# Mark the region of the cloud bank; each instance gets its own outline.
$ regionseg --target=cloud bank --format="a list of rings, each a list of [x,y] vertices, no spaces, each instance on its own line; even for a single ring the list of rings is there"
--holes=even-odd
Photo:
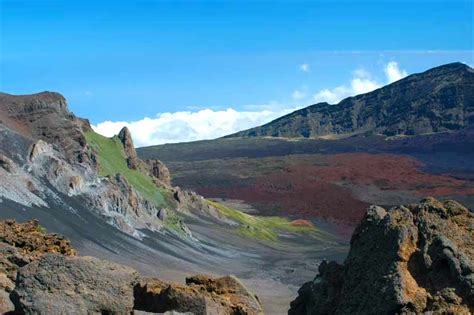
[[[337,103],[347,97],[370,92],[387,84],[389,84],[399,80],[407,76],[407,72],[399,67],[398,62],[392,61],[385,65],[384,70],[385,78],[385,82],[380,82],[376,79],[368,72],[362,69],[355,70],[352,74],[352,78],[349,84],[340,85],[332,89],[324,89],[314,94],[313,99],[317,102],[327,102],[331,104]]]
[[[136,147],[168,143],[183,142],[216,138],[266,123],[278,117],[287,114],[296,108],[275,110],[247,111],[236,111],[235,109],[229,108],[229,109],[217,111],[209,109],[205,109],[194,112],[186,111],[171,113],[162,113],[153,118],[146,117],[140,120],[131,122],[123,121],[105,121],[93,126],[93,129],[104,136],[111,137],[119,132],[122,127],[127,126],[130,130]]]
[[[118,133],[122,127],[126,126],[130,129],[136,146],[143,146],[210,139],[216,138],[236,132],[264,124],[299,108],[292,105],[283,105],[277,102],[272,102],[266,105],[246,105],[244,110],[236,110],[232,108],[221,110],[204,109],[195,111],[186,111],[161,113],[154,117],[148,117],[135,121],[105,121],[93,126],[94,130],[102,135],[110,137]],[[326,102],[334,104],[347,97],[372,91],[386,84],[391,83],[407,76],[407,72],[399,67],[398,62],[392,61],[383,66],[384,80],[380,81],[364,69],[353,70],[350,82],[331,89],[323,89],[312,96],[307,85],[293,91],[290,96],[294,103]],[[303,64],[300,69],[305,72],[309,72],[309,65]]]

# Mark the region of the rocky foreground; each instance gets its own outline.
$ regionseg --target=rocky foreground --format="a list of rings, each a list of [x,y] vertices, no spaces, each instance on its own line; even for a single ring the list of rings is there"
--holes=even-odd
[[[299,291],[299,295],[291,304],[290,315],[311,314],[417,314],[421,313],[440,314],[470,314],[474,312],[474,214],[455,201],[440,202],[432,198],[427,198],[418,204],[396,207],[389,210],[376,206],[371,206],[352,236],[350,252],[343,265],[333,262],[323,262],[319,268],[319,273],[314,280],[303,285]]]
[[[20,224],[12,220],[0,221],[0,313],[17,314],[139,314],[143,312],[157,313],[174,312],[191,312],[195,314],[221,314],[226,315],[263,314],[261,305],[257,297],[248,291],[238,279],[232,276],[217,278],[200,275],[186,279],[186,285],[168,283],[155,278],[144,278],[134,269],[107,261],[91,257],[79,257],[68,241],[56,234],[46,234],[37,221]]]
[[[426,198],[418,204],[395,207],[389,210],[376,206],[371,206],[352,237],[349,255],[342,265],[335,262],[323,262],[319,267],[319,273],[314,280],[303,285],[298,292],[298,296],[291,304],[289,315],[318,314],[468,314],[474,313],[474,214],[455,201],[440,202],[433,198]],[[129,314],[179,312],[198,314],[235,315],[250,314],[263,314],[261,303],[238,279],[232,276],[217,278],[201,275],[186,278],[186,285],[169,283],[156,278],[145,278],[132,268],[91,257],[79,257],[69,241],[56,234],[47,234],[37,221],[19,224],[12,220],[0,221],[0,313],[16,314]]]

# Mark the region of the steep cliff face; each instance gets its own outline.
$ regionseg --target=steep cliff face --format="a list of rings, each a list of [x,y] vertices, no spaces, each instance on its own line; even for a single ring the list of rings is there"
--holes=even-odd
[[[136,237],[141,237],[140,229],[161,230],[168,225],[160,219],[159,214],[165,208],[170,214],[179,209],[185,209],[186,205],[173,198],[176,190],[171,187],[169,173],[164,165],[158,161],[145,163],[138,158],[134,148],[130,132],[125,127],[116,138],[109,139],[95,134],[86,120],[75,117],[69,110],[65,99],[58,93],[45,92],[34,95],[16,96],[2,93],[0,97],[0,179],[0,198],[6,198],[24,206],[58,207],[75,212],[74,203],[79,202],[87,207],[113,225],[125,232]],[[177,232],[188,234],[184,227]]]
[[[375,206],[369,208],[364,218],[352,236],[350,252],[343,265],[332,262],[323,262],[319,268],[319,273],[313,281],[305,284],[299,291],[299,296],[291,304],[290,314],[384,314],[433,312],[437,314],[471,314],[474,310],[474,214],[455,201],[440,202],[429,197],[418,204],[396,207],[388,210]]]
[[[128,167],[131,169],[138,169],[139,167],[139,161],[133,142],[131,134],[127,127],[123,127],[120,132],[119,131],[118,137],[123,145],[123,148],[125,155]]]
[[[88,154],[86,140],[84,136],[84,132],[92,130],[88,121],[77,117],[69,111],[67,103],[64,97],[58,93],[50,92],[44,92],[32,95],[24,95],[18,96],[0,93],[0,123],[26,137],[35,140],[43,140],[64,154],[68,162],[75,163],[85,163],[93,165],[94,158]]]
[[[382,134],[387,136],[400,135],[414,135],[462,129],[474,125],[474,70],[465,64],[459,63],[453,63],[434,68],[423,73],[412,75],[394,83],[369,93],[347,98],[336,105],[331,105],[327,103],[320,103],[296,111],[262,126],[239,132],[227,137],[279,137],[294,138],[303,137],[307,138],[332,135],[370,133]]]

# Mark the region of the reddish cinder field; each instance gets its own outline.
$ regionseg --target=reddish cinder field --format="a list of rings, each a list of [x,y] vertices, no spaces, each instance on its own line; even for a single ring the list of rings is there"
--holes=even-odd
[[[180,185],[187,186],[207,197],[238,199],[251,205],[264,215],[284,215],[296,219],[310,220],[315,218],[324,219],[353,226],[360,220],[368,206],[373,203],[390,206],[392,198],[405,202],[414,202],[428,195],[434,196],[438,198],[468,195],[474,195],[474,186],[472,182],[454,178],[448,175],[434,175],[423,171],[424,163],[412,157],[390,154],[344,153],[331,155],[296,155],[250,159],[241,158],[192,162],[192,169],[187,169],[182,163],[177,171],[178,176],[175,180]]]
[[[286,216],[293,220],[303,219],[318,224],[328,222],[332,227],[349,233],[360,220],[369,205],[375,204],[387,207],[401,204],[414,203],[427,196],[433,196],[439,199],[456,199],[472,210],[474,206],[474,130],[387,139],[381,136],[360,136],[344,138],[339,140],[303,139],[288,140],[275,138],[231,138],[151,147],[138,150],[144,157],[163,159],[173,173],[173,184],[194,190],[208,198],[224,198],[238,200],[249,205],[261,215],[273,215]]]

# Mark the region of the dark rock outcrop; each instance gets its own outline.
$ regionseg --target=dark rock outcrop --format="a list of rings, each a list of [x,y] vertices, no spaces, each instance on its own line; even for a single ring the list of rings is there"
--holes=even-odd
[[[65,257],[76,255],[76,251],[71,247],[69,241],[64,239],[62,236],[55,234],[44,234],[44,231],[37,221],[31,221],[23,224],[19,224],[12,220],[0,221],[0,314],[16,311],[11,296],[13,291],[19,270],[30,263],[39,259],[47,253],[59,253]]]
[[[119,133],[118,137],[122,144],[128,167],[135,170],[140,170],[152,177],[155,181],[156,185],[160,187],[164,185],[167,186],[171,186],[171,178],[170,173],[168,169],[164,163],[159,160],[154,159],[146,160],[142,161],[138,156],[134,146],[132,137],[130,132],[127,127],[123,127]]]
[[[34,259],[30,256],[21,254],[17,248],[4,243],[0,242],[0,313],[2,314],[15,311],[14,305],[10,297],[10,295],[14,288],[18,270],[29,263]]]
[[[148,174],[158,180],[158,185],[163,184],[168,185],[166,186],[171,186],[171,177],[169,169],[168,169],[164,163],[159,160],[154,159],[144,160],[145,167],[146,167],[148,171]]]
[[[388,136],[401,135],[414,135],[463,129],[474,125],[474,70],[465,64],[459,63],[453,63],[431,69],[423,73],[413,75],[369,93],[347,98],[336,105],[331,105],[327,103],[319,103],[296,111],[262,126],[239,132],[226,137],[278,137],[295,138],[302,137],[307,138],[331,135],[348,134],[375,133]]]
[[[125,155],[126,157],[127,164],[130,169],[138,169],[139,165],[140,165],[140,161],[135,150],[135,149],[130,131],[127,127],[123,127],[119,133],[118,136],[123,146]]]
[[[352,236],[350,252],[343,265],[323,262],[319,268],[319,273],[314,280],[303,285],[299,291],[299,295],[291,304],[290,314],[400,314],[432,312],[438,314],[469,314],[474,311],[474,214],[455,201],[440,202],[432,198],[427,198],[418,204],[396,207],[388,210],[375,206],[369,208],[364,218]]]
[[[133,288],[138,281],[138,272],[128,267],[90,257],[68,257],[56,254],[47,254],[40,259],[29,264],[19,271],[13,296],[20,311],[29,314],[129,314],[133,311]]]

